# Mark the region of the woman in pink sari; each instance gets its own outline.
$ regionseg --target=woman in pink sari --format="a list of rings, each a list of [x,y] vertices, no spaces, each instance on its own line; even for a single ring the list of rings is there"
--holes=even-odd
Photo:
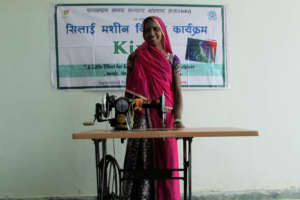
[[[182,99],[180,73],[180,62],[178,57],[173,54],[166,28],[163,22],[159,17],[152,16],[147,18],[143,22],[143,35],[145,42],[134,51],[128,58],[126,90],[125,96],[132,98],[139,97],[143,99],[151,101],[160,97],[164,92],[166,106],[172,111],[167,113],[165,124],[167,128],[182,128],[184,127],[181,121],[182,109]],[[124,165],[124,169],[146,169],[150,168],[173,169],[178,168],[178,159],[177,140],[173,138],[165,139],[128,139],[127,148]],[[148,200],[180,200],[180,195],[179,180],[159,180],[155,181],[149,180],[134,179],[132,180],[126,180],[123,185],[123,195],[125,199]],[[147,109],[144,113],[135,113],[134,128],[162,128],[161,119],[155,109]],[[124,178],[131,178],[130,173],[125,173]],[[178,176],[178,172],[173,172],[174,177]]]

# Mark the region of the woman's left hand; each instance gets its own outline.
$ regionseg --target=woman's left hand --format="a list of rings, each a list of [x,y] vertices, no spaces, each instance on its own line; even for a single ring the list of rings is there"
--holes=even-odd
[[[179,122],[175,122],[173,126],[175,127],[173,128],[185,128],[185,127],[181,121]]]

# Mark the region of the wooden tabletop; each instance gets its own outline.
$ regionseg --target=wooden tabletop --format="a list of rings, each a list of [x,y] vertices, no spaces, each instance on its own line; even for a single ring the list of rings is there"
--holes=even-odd
[[[76,133],[72,134],[72,139],[98,139],[121,138],[163,138],[174,137],[178,138],[191,137],[217,137],[240,136],[259,136],[258,131],[254,130],[243,129],[239,128],[225,127],[216,128],[215,126],[210,128],[193,128],[171,129],[156,129],[134,130],[94,130],[83,132]]]

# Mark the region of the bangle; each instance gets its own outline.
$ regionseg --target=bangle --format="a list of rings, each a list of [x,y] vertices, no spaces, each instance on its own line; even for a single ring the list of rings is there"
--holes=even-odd
[[[173,123],[173,124],[177,123],[181,123],[182,122],[181,119],[175,119]]]

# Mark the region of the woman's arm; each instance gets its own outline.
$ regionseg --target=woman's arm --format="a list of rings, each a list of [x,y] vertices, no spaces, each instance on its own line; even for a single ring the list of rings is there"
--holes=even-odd
[[[174,99],[174,128],[184,128],[184,126],[181,120],[182,119],[183,105],[183,100],[182,93],[181,82],[180,71],[181,71],[180,67],[176,68],[175,68],[173,73],[173,77]]]
[[[130,76],[131,72],[133,68],[133,65],[135,57],[135,53],[133,53],[129,55],[127,59],[127,69],[126,82],[126,86],[127,88],[127,83]],[[130,94],[126,92],[126,89],[125,91],[125,97],[131,98],[132,94],[131,96]]]

